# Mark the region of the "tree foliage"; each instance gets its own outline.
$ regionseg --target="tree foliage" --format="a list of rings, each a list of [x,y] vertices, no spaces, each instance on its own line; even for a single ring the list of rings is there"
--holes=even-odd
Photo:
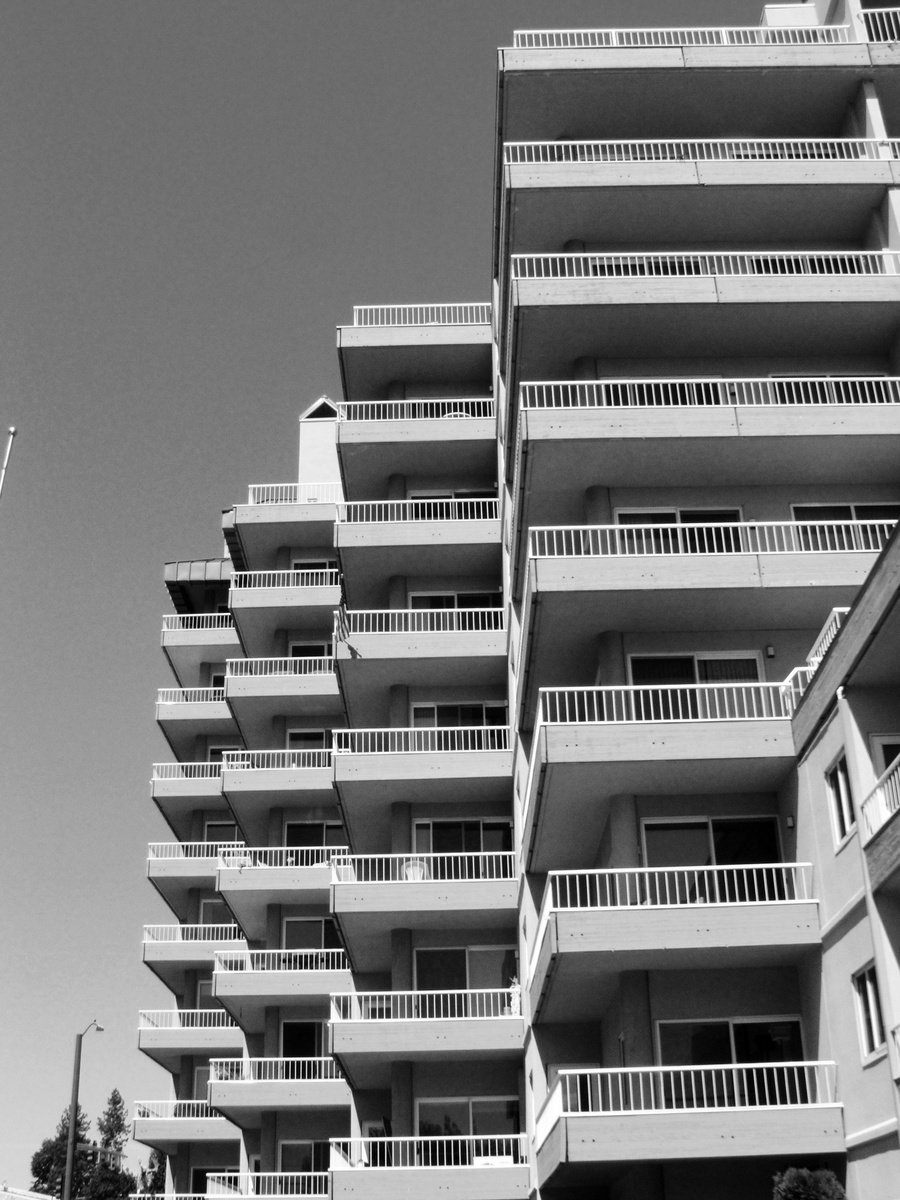
[[[105,1111],[98,1119],[97,1124],[101,1137],[100,1145],[104,1148],[121,1152],[124,1148],[130,1133],[130,1125],[127,1119],[125,1104],[119,1090],[115,1087],[109,1096]]]
[[[140,1194],[163,1194],[166,1189],[166,1173],[167,1163],[166,1156],[154,1148],[151,1153],[146,1167],[140,1167]]]
[[[106,1110],[98,1121],[101,1138],[100,1146],[90,1140],[90,1120],[79,1105],[76,1126],[76,1152],[73,1166],[72,1195],[77,1200],[126,1200],[129,1195],[137,1191],[137,1183],[133,1174],[120,1168],[117,1156],[123,1149],[129,1132],[124,1103],[118,1090],[114,1089],[109,1098]],[[69,1107],[63,1111],[54,1138],[45,1139],[31,1159],[32,1191],[60,1197],[63,1193],[69,1126]]]
[[[45,1139],[32,1157],[31,1164],[32,1181],[31,1190],[58,1197],[62,1194],[66,1160],[70,1110],[68,1105],[63,1111],[53,1138]],[[73,1173],[73,1195],[83,1194],[90,1165],[78,1161],[77,1155]],[[76,1142],[86,1142],[90,1129],[90,1120],[79,1105],[77,1113],[76,1130]]]
[[[773,1200],[846,1200],[846,1192],[833,1172],[827,1169],[812,1170],[793,1167],[774,1176]]]

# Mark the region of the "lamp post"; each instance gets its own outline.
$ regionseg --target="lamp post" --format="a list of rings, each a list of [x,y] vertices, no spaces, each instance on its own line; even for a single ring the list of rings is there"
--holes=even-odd
[[[84,1035],[92,1029],[103,1033],[103,1027],[94,1019],[82,1032],[76,1035],[72,1088],[67,1137],[67,1148],[62,1200],[71,1200],[76,1142],[79,1087],[82,1043]]]

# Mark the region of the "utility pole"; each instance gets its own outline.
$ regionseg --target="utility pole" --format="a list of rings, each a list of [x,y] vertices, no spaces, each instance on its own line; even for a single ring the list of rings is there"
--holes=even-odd
[[[8,430],[8,439],[2,465],[0,469],[0,496],[2,496],[2,492],[14,439],[16,435],[17,431],[15,426],[10,426]]]
[[[67,1135],[67,1151],[62,1195],[61,1200],[71,1200],[75,1158],[81,1059],[82,1043],[85,1034],[92,1029],[103,1033],[103,1027],[94,1019],[82,1032],[76,1035],[71,1104],[69,1110],[69,1119]]]

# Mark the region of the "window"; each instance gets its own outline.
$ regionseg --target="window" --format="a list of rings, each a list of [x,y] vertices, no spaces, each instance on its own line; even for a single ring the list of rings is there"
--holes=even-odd
[[[418,1135],[423,1138],[468,1137],[474,1140],[439,1144],[423,1142],[419,1150],[422,1165],[475,1165],[479,1159],[515,1158],[518,1148],[513,1140],[520,1130],[518,1098],[513,1096],[493,1097],[452,1097],[441,1099],[419,1099],[416,1104],[416,1122]]]
[[[504,726],[507,722],[506,704],[497,702],[474,702],[462,704],[457,703],[443,704],[412,704],[412,725],[416,728],[434,728],[490,726]]]
[[[684,553],[715,553],[736,552],[741,549],[741,529],[728,527],[741,523],[742,515],[740,508],[702,509],[663,508],[659,509],[615,510],[616,523],[621,526],[660,526],[659,530],[640,528],[622,535],[623,547],[632,553],[643,554]]]
[[[658,1021],[657,1026],[659,1063],[674,1067],[720,1066],[730,1064],[762,1064],[795,1063],[804,1059],[800,1020],[795,1017],[770,1017],[764,1018]],[[731,1073],[712,1070],[699,1073],[677,1072],[664,1076],[665,1105],[672,1108],[729,1106],[763,1095],[777,1098],[779,1103],[805,1103],[808,1098],[805,1077],[802,1072],[779,1073],[775,1066],[764,1070]],[[697,1085],[698,1073],[703,1085]]]
[[[279,1168],[281,1172],[305,1174],[312,1172],[325,1172],[329,1169],[330,1145],[329,1141],[282,1141],[279,1145]]]
[[[341,847],[347,845],[341,822],[301,822],[287,821],[284,827],[284,846],[289,847],[317,848],[324,847]]]
[[[850,504],[817,504],[792,506],[793,520],[811,526],[801,532],[803,547],[810,550],[879,550],[887,540],[888,527],[900,518],[900,503],[854,503]],[[875,527],[862,528],[845,525],[850,522],[871,522]]]
[[[341,942],[334,921],[330,918],[284,918],[282,930],[282,947],[287,950],[304,950],[341,949]]]
[[[239,838],[236,822],[208,819],[204,823],[204,842],[212,844],[228,844],[237,842]]]
[[[309,658],[318,657],[327,658],[333,656],[333,647],[331,641],[292,641],[289,645],[289,658]]]
[[[880,778],[900,757],[900,734],[883,734],[881,735],[873,735],[870,740],[871,744],[873,764],[876,773]]]
[[[856,996],[858,1021],[861,1044],[864,1060],[884,1050],[886,1046],[886,1036],[874,963],[870,964],[853,977],[853,984]]]
[[[644,865],[659,872],[646,880],[646,899],[653,904],[680,897],[688,904],[699,901],[732,902],[781,900],[790,898],[791,881],[776,868],[761,865],[782,862],[777,824],[774,817],[747,817],[729,818],[690,818],[643,822]],[[701,866],[746,867],[742,870],[704,873],[663,869]]]
[[[830,770],[826,772],[826,782],[830,796],[836,841],[841,844],[855,828],[856,822],[853,806],[846,757],[842,754]]]
[[[201,899],[199,909],[199,923],[203,925],[232,924],[233,920],[231,912],[226,903],[220,899]]]
[[[488,591],[455,592],[449,591],[409,592],[409,607],[414,610],[461,609],[479,609],[501,607],[502,597],[500,590]]]

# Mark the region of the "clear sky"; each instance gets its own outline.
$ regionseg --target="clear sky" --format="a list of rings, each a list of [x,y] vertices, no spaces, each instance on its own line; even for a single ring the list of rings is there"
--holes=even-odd
[[[171,758],[152,720],[155,688],[171,684],[159,646],[165,561],[221,553],[220,510],[246,500],[247,484],[296,478],[297,413],[322,392],[340,396],[334,331],[356,304],[485,300],[490,298],[491,171],[496,51],[519,28],[757,23],[758,0],[147,0],[3,0],[0,46],[0,428],[20,427],[0,508],[0,785],[5,818],[0,914],[0,1182],[27,1188],[30,1157],[68,1104],[75,1034],[96,1016],[107,1032],[85,1038],[81,1105],[95,1119],[115,1085],[128,1102],[168,1098],[170,1078],[137,1051],[137,1010],[172,1006],[169,995],[140,961],[141,925],[173,919],[144,877],[147,841],[172,838],[149,798],[150,765]],[[130,1165],[147,1159],[146,1147],[131,1146]]]

